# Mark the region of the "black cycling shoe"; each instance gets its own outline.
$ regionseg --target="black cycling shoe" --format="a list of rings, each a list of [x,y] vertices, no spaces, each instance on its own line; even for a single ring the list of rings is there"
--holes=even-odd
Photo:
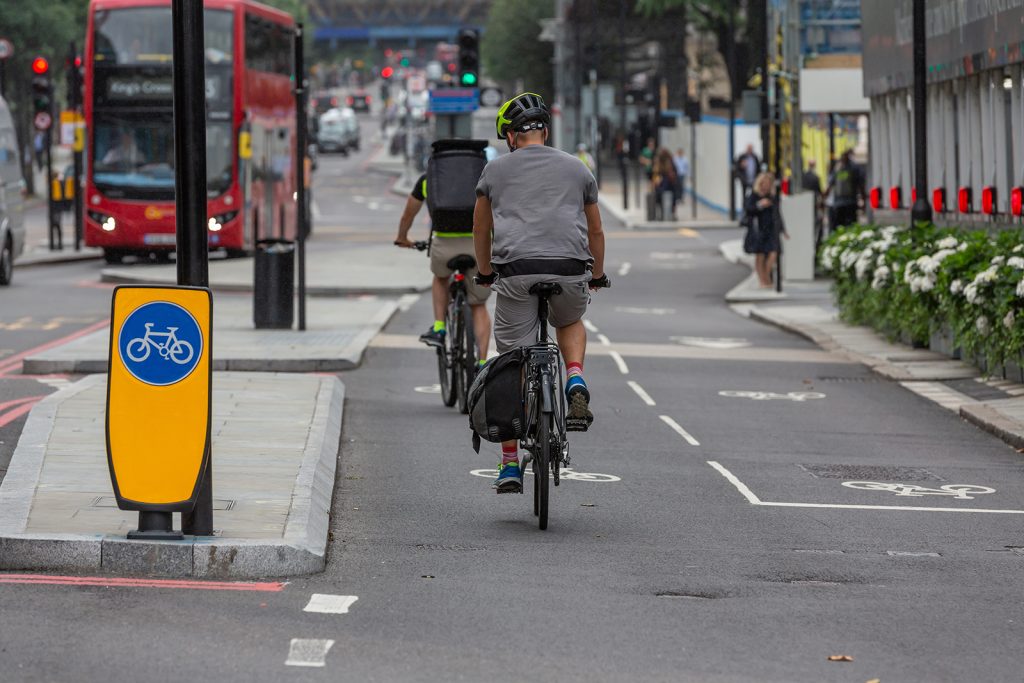
[[[438,348],[443,348],[445,343],[446,334],[446,330],[435,330],[432,328],[419,337],[420,341],[430,346]]]
[[[566,431],[587,432],[594,418],[589,406],[590,396],[585,385],[571,386],[568,391],[568,410],[566,418]]]

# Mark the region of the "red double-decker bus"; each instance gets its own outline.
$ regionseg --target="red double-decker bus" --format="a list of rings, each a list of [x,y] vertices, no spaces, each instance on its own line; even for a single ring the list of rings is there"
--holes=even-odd
[[[173,137],[171,0],[91,0],[89,9],[85,69],[85,114],[88,137],[85,244],[103,249],[108,262],[118,262],[128,255],[167,257],[175,248],[175,179]],[[230,255],[248,252],[258,238],[294,236],[296,215],[294,171],[296,121],[292,79],[294,22],[290,15],[250,0],[204,0],[208,219],[207,230],[211,249],[224,249]]]

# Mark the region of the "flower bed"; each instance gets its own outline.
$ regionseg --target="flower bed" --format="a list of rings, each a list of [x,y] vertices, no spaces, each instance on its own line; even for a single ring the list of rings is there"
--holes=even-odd
[[[911,229],[902,227],[855,226],[836,232],[822,246],[819,263],[834,280],[834,287],[842,318],[852,324],[869,325],[893,338],[900,338],[925,346],[935,334],[951,333],[953,346],[961,348],[964,359],[977,359],[990,371],[1006,363],[1022,366],[1024,335],[1024,235],[1019,230],[1005,231],[992,235],[984,231],[965,231],[928,225]]]

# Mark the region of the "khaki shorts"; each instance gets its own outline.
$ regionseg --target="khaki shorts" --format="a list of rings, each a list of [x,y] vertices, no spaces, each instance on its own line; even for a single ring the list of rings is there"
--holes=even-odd
[[[585,313],[590,300],[588,283],[592,277],[589,272],[583,275],[565,276],[539,274],[521,275],[499,278],[492,287],[496,293],[496,301],[493,333],[499,354],[514,348],[536,344],[539,327],[537,296],[529,294],[530,287],[539,282],[556,282],[562,285],[562,293],[550,298],[548,320],[552,328],[562,328],[579,321]],[[555,331],[549,330],[552,341]]]
[[[447,263],[456,256],[463,254],[474,256],[474,246],[472,237],[435,237],[431,240],[430,253],[430,270],[436,277],[448,278],[454,272],[448,268]],[[471,305],[484,304],[490,295],[490,290],[474,283],[473,278],[478,269],[474,268],[467,275],[468,300]]]

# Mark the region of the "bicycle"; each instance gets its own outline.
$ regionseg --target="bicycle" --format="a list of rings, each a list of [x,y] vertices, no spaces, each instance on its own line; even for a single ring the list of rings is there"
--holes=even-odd
[[[153,332],[154,323],[144,323],[145,333],[143,337],[138,337],[130,340],[126,347],[126,354],[133,362],[144,362],[149,356],[152,348],[155,348],[164,360],[169,360],[180,365],[184,365],[190,362],[195,351],[189,342],[177,339],[176,332],[178,327],[168,327],[166,332]],[[159,343],[155,339],[164,339],[164,343]]]
[[[446,334],[444,345],[437,348],[438,367],[442,399],[445,406],[451,407],[458,401],[460,413],[469,413],[468,394],[478,366],[478,355],[471,307],[468,302],[467,275],[476,265],[475,258],[466,254],[460,254],[449,260],[446,266],[454,272],[449,279],[449,300],[445,315]],[[429,246],[429,241],[418,241],[413,243],[416,250],[425,251]]]
[[[525,373],[523,403],[526,422],[520,445],[527,454],[522,464],[524,469],[527,463],[532,463],[534,501],[533,511],[538,520],[539,529],[547,530],[549,513],[549,480],[559,487],[562,468],[570,468],[568,447],[563,363],[559,347],[548,338],[548,319],[549,298],[563,292],[560,283],[542,283],[532,285],[529,292],[538,296],[538,316],[540,322],[537,343],[526,348]],[[611,285],[605,276],[599,286],[604,289]],[[579,425],[576,431],[585,431],[587,425]]]

